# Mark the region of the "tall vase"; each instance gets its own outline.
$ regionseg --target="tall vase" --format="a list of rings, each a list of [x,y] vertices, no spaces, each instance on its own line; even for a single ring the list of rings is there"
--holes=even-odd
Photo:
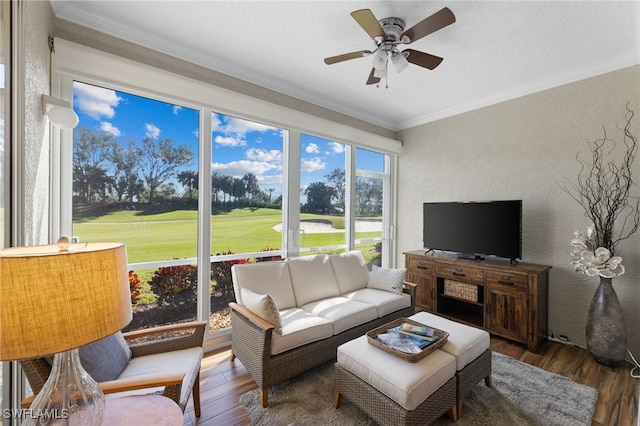
[[[588,314],[586,330],[586,337],[587,349],[598,362],[609,367],[613,367],[625,358],[627,344],[625,323],[622,308],[612,284],[612,278],[606,278],[600,277],[600,283],[591,302]]]

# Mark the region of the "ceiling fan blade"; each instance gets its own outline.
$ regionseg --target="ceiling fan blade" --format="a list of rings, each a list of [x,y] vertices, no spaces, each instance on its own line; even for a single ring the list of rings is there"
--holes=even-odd
[[[372,51],[366,50],[352,52],[331,57],[328,57],[324,59],[325,64],[329,65],[348,60],[353,59],[364,57],[370,55]]]
[[[438,66],[443,60],[444,58],[433,55],[415,50],[411,49],[405,49],[402,53],[408,52],[407,61],[416,65],[432,70]]]
[[[401,34],[399,39],[404,43],[411,43],[416,41],[427,35],[439,30],[455,22],[456,19],[453,13],[449,8],[446,7],[421,21]]]
[[[356,21],[368,34],[371,38],[375,40],[377,38],[384,39],[386,35],[382,27],[370,9],[362,9],[354,11],[350,14]]]
[[[376,77],[374,76],[375,72],[375,68],[372,68],[372,69],[366,83],[367,85],[376,84],[380,82],[382,80],[378,77]]]

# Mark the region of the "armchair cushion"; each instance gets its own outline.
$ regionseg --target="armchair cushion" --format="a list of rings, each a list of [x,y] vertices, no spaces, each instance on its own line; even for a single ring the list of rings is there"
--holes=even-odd
[[[84,368],[91,377],[98,382],[114,380],[120,375],[127,365],[132,356],[131,351],[124,338],[121,332],[117,332],[100,340],[79,348],[79,354],[81,362]]]
[[[406,269],[402,269],[382,268],[374,264],[370,274],[369,281],[366,288],[370,288],[382,290],[398,294],[402,293],[403,285],[406,272]]]

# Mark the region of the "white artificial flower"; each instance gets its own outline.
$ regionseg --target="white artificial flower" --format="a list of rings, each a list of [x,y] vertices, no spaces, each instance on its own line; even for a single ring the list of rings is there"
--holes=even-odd
[[[618,256],[611,256],[611,252],[606,247],[598,247],[593,251],[595,235],[595,231],[593,226],[588,226],[585,232],[577,229],[574,233],[575,238],[570,241],[572,248],[571,254],[572,256],[572,264],[576,272],[584,273],[590,276],[600,276],[606,278],[613,278],[624,274],[625,270],[622,264],[622,258]]]

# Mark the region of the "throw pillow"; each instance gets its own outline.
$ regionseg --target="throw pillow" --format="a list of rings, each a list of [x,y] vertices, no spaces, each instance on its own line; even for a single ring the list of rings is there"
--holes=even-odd
[[[80,360],[84,368],[91,377],[98,382],[108,381],[117,379],[127,365],[132,356],[131,351],[124,338],[121,332],[117,332],[100,340],[79,348],[79,354]]]
[[[246,288],[241,288],[241,299],[244,306],[274,326],[276,332],[280,334],[282,333],[282,325],[278,307],[274,299],[268,294],[258,294]]]
[[[373,265],[369,278],[369,281],[366,287],[376,289],[382,290],[394,293],[401,294],[403,289],[403,285],[405,277],[406,269],[401,269],[383,268]]]

